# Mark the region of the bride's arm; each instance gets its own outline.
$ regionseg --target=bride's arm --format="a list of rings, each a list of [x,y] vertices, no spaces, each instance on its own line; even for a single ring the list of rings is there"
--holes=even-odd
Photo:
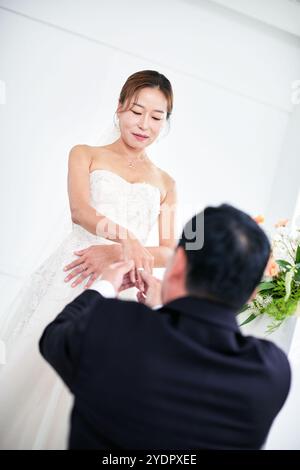
[[[158,222],[159,230],[159,246],[153,247],[146,247],[149,252],[154,256],[154,267],[160,268],[166,266],[167,262],[173,251],[177,243],[175,231],[175,227],[177,199],[176,183],[169,175],[168,177],[167,192],[161,204],[161,209]]]
[[[118,243],[122,243],[122,241],[132,235],[125,227],[117,224],[110,219],[96,211],[90,204],[90,166],[92,162],[92,158],[86,145],[77,145],[71,149],[69,156],[68,173],[68,191],[71,215],[72,221],[81,226],[92,234],[97,235]]]

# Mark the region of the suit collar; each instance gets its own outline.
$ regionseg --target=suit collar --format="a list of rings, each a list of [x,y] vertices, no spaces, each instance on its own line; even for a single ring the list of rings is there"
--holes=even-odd
[[[181,297],[167,303],[163,307],[163,309],[180,313],[186,316],[192,317],[196,320],[212,324],[225,328],[238,331],[239,329],[236,319],[236,312],[231,308],[218,302],[194,296],[184,296],[186,297]]]

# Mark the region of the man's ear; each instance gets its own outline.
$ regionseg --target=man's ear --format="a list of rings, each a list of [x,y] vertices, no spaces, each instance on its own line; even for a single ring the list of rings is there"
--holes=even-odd
[[[258,288],[256,287],[250,297],[247,303],[250,303],[256,296],[258,292]]]
[[[172,269],[172,275],[177,278],[185,278],[186,270],[186,263],[187,265],[186,255],[184,250],[182,246],[178,246],[175,250]]]

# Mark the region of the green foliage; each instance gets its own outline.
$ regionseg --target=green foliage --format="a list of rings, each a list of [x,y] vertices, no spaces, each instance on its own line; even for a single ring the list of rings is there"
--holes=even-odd
[[[244,306],[240,313],[249,310],[249,315],[240,326],[245,325],[249,323],[261,315],[267,315],[271,321],[267,328],[266,333],[270,334],[276,330],[286,319],[294,315],[300,302],[300,243],[297,247],[290,246],[289,256],[293,259],[293,263],[282,259],[275,260],[279,267],[279,271],[277,275],[271,278],[262,280],[258,287],[258,293],[254,300]]]
[[[295,263],[300,263],[300,245],[298,245],[296,252]]]

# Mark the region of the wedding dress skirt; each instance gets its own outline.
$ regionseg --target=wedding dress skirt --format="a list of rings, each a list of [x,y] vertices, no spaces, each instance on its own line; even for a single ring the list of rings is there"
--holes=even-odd
[[[65,306],[83,291],[85,282],[74,288],[63,281],[67,274],[62,268],[77,257],[72,252],[97,244],[109,244],[113,242],[91,234],[80,226],[73,223],[73,230],[55,251],[30,277],[6,314],[0,318],[0,338],[6,346],[6,364],[0,366],[0,449],[65,449],[67,445],[70,411],[72,407],[72,396],[62,381],[39,353],[38,342],[44,329],[59,313]],[[131,183],[109,170],[95,170],[90,175],[90,203],[98,212],[132,231],[144,245],[150,232],[157,219],[160,209],[160,192],[158,188],[148,183]],[[135,299],[135,288],[123,292],[118,297]]]

